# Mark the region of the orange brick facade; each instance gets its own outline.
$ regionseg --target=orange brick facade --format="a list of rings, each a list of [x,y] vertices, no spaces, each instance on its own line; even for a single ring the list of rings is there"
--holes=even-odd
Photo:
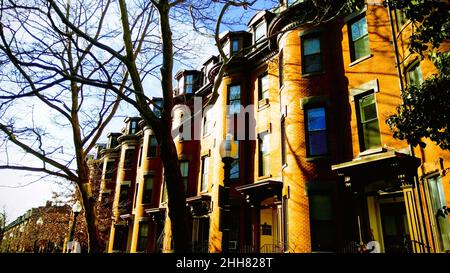
[[[225,177],[218,147],[234,126],[226,107],[238,90],[240,104],[248,110],[254,123],[246,132],[255,139],[239,139],[238,167],[234,168],[230,192],[232,218],[229,245],[231,252],[355,252],[364,245],[373,246],[382,252],[440,252],[449,250],[448,216],[437,217],[433,199],[440,194],[450,204],[450,181],[446,169],[450,163],[450,154],[429,143],[425,149],[415,149],[411,152],[407,143],[394,139],[385,119],[401,104],[400,79],[406,84],[405,74],[417,57],[406,53],[408,24],[394,30],[400,54],[401,76],[397,71],[388,9],[375,0],[362,11],[319,25],[310,25],[295,21],[296,10],[307,7],[307,0],[279,11],[258,13],[250,20],[248,32],[227,32],[221,38],[229,54],[237,54],[228,67],[219,89],[219,97],[208,114],[202,115],[201,128],[197,128],[200,138],[195,140],[174,138],[187,183],[187,201],[192,241],[192,252],[222,252],[221,188]],[[141,122],[132,125],[138,118],[126,119],[126,128],[116,144],[99,154],[105,165],[110,159],[117,168],[113,179],[102,177],[102,183],[115,180],[113,215],[108,252],[172,252],[170,228],[163,183],[163,169],[159,156],[148,157],[149,141],[153,131]],[[175,79],[184,83],[175,91],[177,104],[173,122],[178,125],[187,118],[179,107],[186,105],[193,110],[196,97],[204,102],[209,98],[214,78],[222,60],[212,56],[199,71],[180,71]],[[357,23],[365,44],[365,55],[355,59],[355,50],[350,50],[356,40],[351,26]],[[266,37],[281,31],[277,36],[252,49],[244,49],[255,42],[258,26],[263,26]],[[364,129],[361,111],[373,116],[370,127],[379,128],[378,135]],[[423,78],[434,72],[432,64],[426,59],[419,62]],[[151,187],[146,181],[148,176],[153,177],[151,202],[143,203],[144,190]],[[124,169],[126,153],[134,149],[131,165]],[[323,114],[319,129],[313,128],[314,115]],[[371,108],[361,108],[367,96],[376,104]],[[367,136],[375,138],[375,147],[364,147]],[[308,60],[313,60],[321,68],[309,72]],[[314,58],[307,57],[309,41],[315,45],[313,49]],[[121,196],[122,185],[129,185],[126,194]],[[121,209],[119,205],[123,201],[130,205]],[[435,191],[431,184],[441,188],[444,192]],[[392,12],[393,22],[396,26],[396,15]]]

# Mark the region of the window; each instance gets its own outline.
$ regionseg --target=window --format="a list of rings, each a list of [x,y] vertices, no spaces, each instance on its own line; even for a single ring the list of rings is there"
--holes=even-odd
[[[302,47],[302,70],[303,74],[318,72],[322,71],[321,45],[320,38],[318,37],[312,37],[308,38],[303,38]]]
[[[239,85],[230,85],[228,89],[228,114],[230,115],[240,113],[241,101],[241,86]]]
[[[375,95],[374,92],[370,94],[361,96],[360,98],[355,98],[357,102],[358,120],[359,134],[361,150],[362,151],[378,147],[381,145],[380,133],[377,114]]]
[[[142,252],[146,251],[147,247],[148,240],[149,226],[148,222],[139,222],[139,229],[138,238],[137,251]]]
[[[154,182],[154,177],[151,175],[146,175],[144,178],[144,187],[143,192],[142,203],[145,204],[151,203],[152,199],[153,188]]]
[[[266,26],[265,22],[263,22],[256,26],[254,34],[254,39],[255,43],[259,42],[261,40],[265,37],[266,33]]]
[[[128,184],[123,184],[120,186],[119,197],[119,204],[127,201],[128,200],[129,186]]]
[[[283,68],[284,64],[283,55],[283,51],[280,51],[279,56],[279,61],[278,65],[279,73],[279,83],[280,89],[283,86],[284,82],[283,80],[284,74]]]
[[[157,145],[158,145],[156,137],[154,135],[150,135],[149,138],[147,154],[147,157],[156,157],[157,153]]]
[[[212,119],[212,113],[211,109],[209,109],[204,111],[203,124],[203,136],[209,135],[212,131],[213,124]]]
[[[437,235],[441,251],[446,251],[450,250],[450,224],[448,220],[448,212],[444,189],[442,183],[442,178],[438,175],[427,179],[428,190],[426,193],[427,197],[430,201],[428,205],[429,209],[434,216],[434,220],[437,227]]]
[[[350,33],[350,44],[351,60],[352,62],[357,60],[370,54],[369,41],[369,35],[368,33],[366,17],[363,17],[353,22],[349,25]]]
[[[128,233],[128,229],[126,226],[122,225],[115,225],[114,240],[113,246],[113,250],[116,251],[125,252],[126,248],[127,239]]]
[[[128,169],[132,167],[134,151],[134,149],[128,149],[125,151],[124,168],[127,169]]]
[[[114,163],[116,162],[112,161],[108,161],[106,165],[105,175],[105,179],[112,179],[114,170]]]
[[[269,99],[269,85],[268,74],[266,73],[264,74],[258,78],[258,86],[259,100],[268,99]]]
[[[194,253],[208,253],[209,233],[210,224],[210,220],[209,217],[196,217],[192,219],[192,245],[193,249],[192,249]]]
[[[282,165],[284,165],[287,163],[286,158],[286,139],[285,122],[285,118],[284,116],[281,120],[281,153]]]
[[[139,153],[138,165],[140,168],[142,161],[143,151],[143,147],[141,145]]]
[[[201,172],[202,172],[201,181],[201,187],[200,191],[202,192],[206,192],[208,188],[208,182],[209,164],[209,157],[207,156],[203,156],[201,159],[202,163],[202,167]]]
[[[112,135],[110,136],[109,136],[107,145],[107,149],[111,149],[115,148],[118,144],[117,137]]]
[[[136,120],[132,120],[131,122],[130,120],[129,134],[135,134],[137,131],[138,126],[138,122]]]
[[[306,128],[307,136],[306,134],[307,144],[307,156],[317,156],[324,155],[328,153],[327,140],[327,135],[326,116],[324,107],[306,108]]]
[[[230,179],[239,179],[240,168],[239,167],[240,163],[239,156],[239,141],[237,140],[235,140],[236,147],[237,151],[236,156],[232,163],[231,164],[230,175]]]
[[[395,12],[396,19],[397,25],[397,31],[400,31],[402,27],[407,21],[406,15],[404,11],[400,9],[396,9]]]
[[[157,117],[160,117],[161,115],[161,110],[160,110],[162,107],[162,103],[163,103],[162,99],[153,99],[153,101],[156,105],[157,106],[153,105],[152,106],[152,110]],[[158,108],[159,106],[159,110]]]
[[[182,180],[184,184],[186,194],[187,192],[188,185],[189,173],[189,161],[181,161],[180,164],[180,168]]]
[[[333,251],[335,247],[335,236],[334,229],[335,231],[334,220],[334,215],[333,210],[332,197],[330,192],[314,192],[309,194],[310,220],[311,227],[312,247],[313,251]]]
[[[411,65],[406,73],[406,79],[408,84],[410,85],[419,86],[422,82],[422,74],[420,66],[420,62],[416,62],[412,65]]]
[[[269,166],[270,160],[270,150],[269,135],[268,131],[263,133],[259,134],[259,176],[266,176],[270,174]]]
[[[233,39],[232,42],[232,55],[236,55],[239,51],[240,49],[239,44],[239,40],[237,39]]]
[[[186,75],[185,78],[185,90],[184,90],[186,94],[192,94],[193,92],[193,87],[194,79],[193,75]]]
[[[135,209],[137,202],[138,195],[139,189],[139,183],[136,183],[135,186],[134,206],[133,206]]]

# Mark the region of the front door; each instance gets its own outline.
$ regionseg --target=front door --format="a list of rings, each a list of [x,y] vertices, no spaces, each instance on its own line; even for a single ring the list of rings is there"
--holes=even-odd
[[[279,222],[277,210],[276,206],[273,207],[263,208],[260,211],[260,253],[269,253],[280,252],[279,245],[280,239],[279,241],[280,233]]]
[[[380,203],[380,212],[383,235],[384,247],[386,253],[403,253],[408,251],[407,244],[405,243],[409,242],[409,228],[407,218],[406,210],[404,202],[391,202],[387,203]]]

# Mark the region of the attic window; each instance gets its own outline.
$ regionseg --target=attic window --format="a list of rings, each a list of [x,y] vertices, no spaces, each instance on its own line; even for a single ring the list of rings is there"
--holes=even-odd
[[[255,43],[256,43],[265,38],[266,34],[266,26],[265,22],[263,22],[261,23],[255,27],[254,38]]]

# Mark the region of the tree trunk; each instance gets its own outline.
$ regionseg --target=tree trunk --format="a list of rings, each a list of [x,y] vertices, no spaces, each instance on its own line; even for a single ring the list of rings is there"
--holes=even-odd
[[[187,218],[185,187],[183,183],[179,166],[178,156],[175,144],[172,138],[170,130],[166,129],[161,130],[161,140],[160,145],[162,162],[164,166],[164,171],[165,181],[167,189],[168,199],[169,216],[171,221],[171,226],[173,245],[175,253],[184,253],[191,252],[189,245],[189,236],[187,231],[189,230]]]
[[[100,246],[98,238],[96,219],[95,199],[89,195],[87,191],[87,187],[81,186],[84,185],[89,185],[87,184],[83,184],[79,186],[80,191],[84,208],[84,212],[86,223],[86,227],[88,238],[88,243],[87,241],[88,246],[87,253],[94,253],[101,252]]]

